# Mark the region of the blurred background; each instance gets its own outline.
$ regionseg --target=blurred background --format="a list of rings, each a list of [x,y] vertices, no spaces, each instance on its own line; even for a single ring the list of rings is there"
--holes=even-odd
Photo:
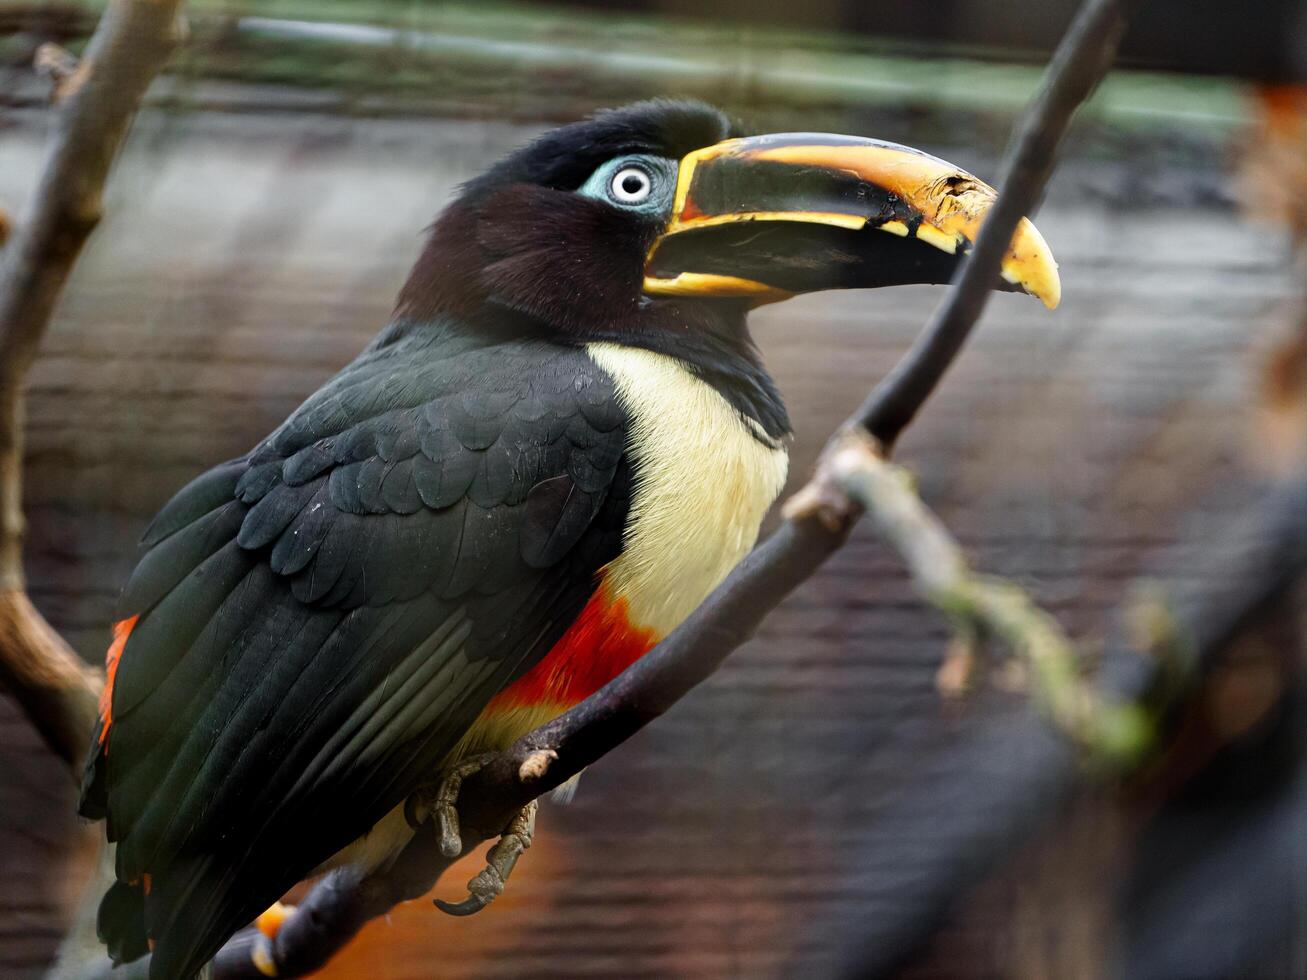
[[[112,606],[147,520],[183,481],[249,448],[380,329],[428,224],[458,185],[548,125],[648,95],[695,95],[717,103],[759,131],[828,129],[916,145],[993,181],[1010,128],[1075,7],[1069,0],[752,3],[735,0],[444,4],[399,0],[203,0],[188,5],[192,37],[154,88],[109,186],[106,217],[78,266],[30,381],[27,562],[33,601],[89,662],[102,658]],[[1307,215],[1307,15],[1300,1],[1155,0],[1138,16],[1116,71],[1080,117],[1038,220],[1063,269],[1064,303],[1052,316],[1025,297],[997,296],[973,344],[902,444],[899,455],[979,568],[1016,578],[1093,653],[1140,575],[1221,576],[1190,547],[1307,450],[1301,247]],[[844,872],[866,852],[911,873],[968,798],[946,800],[908,835],[883,817],[925,772],[947,780],[958,748],[1025,699],[992,683],[960,702],[937,691],[947,625],[915,597],[897,559],[865,527],[718,674],[659,722],[586,774],[574,804],[543,808],[537,842],[495,909],[469,920],[448,919],[420,900],[367,927],[323,977],[772,977],[822,974],[823,921],[876,911]],[[1307,977],[1307,813],[1302,804],[1301,602],[1259,623],[1187,711],[1176,746],[1142,778],[1085,791],[997,868],[976,872],[926,943],[904,951],[895,968],[904,977],[1086,977],[1167,974],[1170,951],[1244,937],[1220,968],[1229,977]],[[67,925],[89,867],[95,830],[78,824],[68,778],[14,706],[0,695],[0,976],[41,976]],[[934,287],[808,296],[757,313],[754,333],[796,420],[790,482],[803,481],[823,440],[907,346],[943,293]],[[36,180],[51,119],[48,82],[30,68],[37,46],[53,40],[76,52],[98,18],[98,4],[0,1],[0,205],[19,214]],[[1252,849],[1287,871],[1213,905],[1183,891],[1169,900],[1195,913],[1158,917],[1158,882],[1181,880],[1215,825],[1290,792],[1298,835],[1282,858],[1271,840]],[[442,880],[438,894],[455,898],[475,868],[471,861]]]

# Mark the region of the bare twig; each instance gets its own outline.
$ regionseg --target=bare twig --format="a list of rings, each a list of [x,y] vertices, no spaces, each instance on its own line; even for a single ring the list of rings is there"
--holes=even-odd
[[[100,217],[102,189],[146,89],[179,40],[178,0],[110,0],[81,61],[51,44],[38,51],[37,66],[53,79],[52,101],[58,106],[55,130],[37,189],[0,260],[0,686],[10,693],[51,748],[77,779],[97,712],[99,672],[86,666],[32,605],[25,590],[21,551],[25,527],[22,502],[24,383],[72,266]],[[64,959],[83,954],[94,934],[94,911],[104,887],[94,887],[61,951],[60,971],[76,971],[76,965]],[[111,847],[103,849],[95,881],[112,880]],[[12,228],[0,210],[0,245]]]
[[[52,84],[51,91],[51,102],[58,104],[75,92],[87,76],[87,72],[76,57],[61,46],[52,42],[46,42],[38,48],[33,60],[33,64],[38,73],[49,78]]]
[[[33,608],[22,590],[0,591],[0,687],[16,696],[29,718],[51,748],[68,763],[75,775],[85,750],[96,715],[96,692],[99,686],[98,673],[87,666]]]
[[[1144,707],[1132,702],[1105,702],[1082,674],[1077,653],[1058,623],[1015,584],[996,577],[978,575],[969,568],[955,540],[917,494],[910,473],[880,458],[871,439],[848,440],[847,448],[831,458],[831,467],[846,491],[862,505],[880,532],[904,559],[924,597],[950,618],[962,636],[989,635],[1001,641],[1029,667],[1036,701],[1056,727],[1090,752],[1092,760],[1118,769],[1137,762],[1151,745],[1151,722]]]
[[[94,716],[97,683],[26,598],[22,562],[24,523],[21,499],[24,413],[23,384],[73,264],[100,218],[102,189],[144,92],[177,43],[179,0],[111,0],[78,66],[58,84],[60,104],[56,129],[35,195],[0,259],[0,678],[60,757],[77,771]]]
[[[945,758],[926,768],[863,832],[869,841],[912,839],[926,822],[932,824],[932,847],[916,861],[904,861],[900,853],[864,847],[852,856],[841,890],[861,896],[857,903],[816,925],[792,974],[866,978],[894,975],[940,925],[959,898],[1064,813],[1064,804],[1083,780],[1084,770],[1074,744],[1049,727],[1041,713],[1033,709],[994,716],[970,732]],[[1216,531],[1206,521],[1156,560],[1175,577],[1149,581],[1149,593],[1170,596],[1164,608],[1149,600],[1143,625],[1138,604],[1127,602],[1119,631],[1109,639],[1097,676],[1099,697],[1111,702],[1147,705],[1153,718],[1165,719],[1185,702],[1192,687],[1218,662],[1234,638],[1276,602],[1307,572],[1307,471],[1301,471],[1263,495],[1250,500],[1241,514]],[[1191,572],[1197,554],[1203,566],[1222,571],[1197,582]],[[1139,655],[1159,648],[1169,651],[1162,659]],[[1019,760],[1020,764],[996,764],[996,760]],[[1139,642],[1150,642],[1150,650],[1140,651]]]
[[[883,447],[890,447],[936,387],[980,316],[1018,221],[1039,199],[1054,164],[1054,155],[1075,111],[1108,70],[1128,14],[1139,0],[1088,0],[1050,65],[1043,90],[1026,117],[1009,159],[999,198],[941,309],[909,353],[828,444],[812,480],[786,509],[786,519],[776,533],[754,550],[682,625],[606,687],[556,719],[521,738],[492,763],[463,782],[458,808],[465,852],[499,833],[523,805],[562,783],[633,735],[718,669],[727,656],[750,637],[766,615],[843,544],[862,507],[845,492],[831,465],[852,438],[865,441],[868,433]],[[270,951],[280,977],[296,976],[327,961],[367,920],[388,910],[392,895],[435,883],[451,863],[432,842],[434,834],[423,831],[390,871],[352,882],[334,874],[315,887],[277,936]],[[220,979],[258,976],[250,960],[251,936],[245,932],[217,957],[214,973]],[[553,753],[541,774],[536,763],[542,752]],[[997,621],[1012,614],[1004,608],[987,613]]]
[[[19,474],[21,463],[21,386],[72,266],[101,215],[103,186],[144,92],[178,40],[177,13],[179,3],[166,0],[112,0],[81,61],[88,79],[65,101],[57,117],[57,127],[35,196],[6,251],[0,273],[0,465],[3,469],[0,496],[0,584],[7,588],[21,588],[21,543],[23,530]]]
[[[1053,56],[1036,99],[1020,123],[1004,164],[998,197],[971,252],[942,303],[915,344],[869,396],[854,418],[883,445],[891,448],[949,369],[990,299],[989,285],[998,280],[1002,261],[1020,218],[1034,212],[1055,166],[1057,150],[1075,112],[1092,93],[1108,71],[1128,20],[1143,0],[1086,0]]]

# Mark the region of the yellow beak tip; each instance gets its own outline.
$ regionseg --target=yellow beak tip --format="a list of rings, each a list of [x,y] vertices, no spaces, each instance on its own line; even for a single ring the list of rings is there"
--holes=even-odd
[[[1040,300],[1047,309],[1054,310],[1060,305],[1061,297],[1061,285],[1056,265],[1050,264],[1047,268],[1035,270],[1037,274],[1020,279],[1020,284],[1026,293]]]
[[[1050,310],[1057,308],[1061,300],[1061,286],[1058,265],[1042,235],[1029,219],[1023,218],[1019,224],[1012,243],[1008,258],[1004,262],[1003,275],[1009,282],[1020,284],[1027,293],[1037,298]]]

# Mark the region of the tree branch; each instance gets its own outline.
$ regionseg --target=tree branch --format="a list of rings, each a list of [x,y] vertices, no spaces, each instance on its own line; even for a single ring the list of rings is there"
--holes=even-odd
[[[945,301],[916,344],[827,445],[813,479],[790,501],[781,527],[749,555],[680,627],[603,689],[554,720],[528,734],[463,783],[458,806],[464,853],[498,834],[520,808],[592,764],[664,712],[717,669],[732,651],[750,638],[764,617],[844,543],[862,508],[844,489],[831,465],[852,433],[871,438],[890,448],[934,390],[961,349],[985,305],[1016,225],[1041,195],[1054,165],[1054,156],[1073,115],[1108,70],[1127,19],[1140,0],[1087,0],[1050,64],[1041,93],[1027,113],[1007,163],[999,197]],[[368,919],[387,912],[394,895],[423,894],[452,863],[434,842],[435,834],[424,829],[391,870],[354,882],[334,873],[318,884],[265,949],[281,977],[296,976],[327,961]],[[214,960],[217,980],[261,976],[250,959],[254,935],[247,929]]]
[[[913,348],[826,446],[813,479],[787,504],[782,527],[743,561],[693,615],[648,654],[592,697],[521,739],[495,763],[464,782],[459,809],[476,826],[502,827],[514,810],[570,778],[656,718],[718,668],[729,653],[748,639],[768,613],[842,545],[862,508],[844,491],[835,462],[848,449],[849,440],[870,437],[891,446],[954,361],[985,305],[1009,242],[1024,211],[1042,192],[1053,165],[1052,157],[1078,105],[1089,96],[1109,67],[1125,23],[1126,10],[1139,0],[1088,0],[1050,64],[1043,90],[1024,120],[1004,177],[1000,195],[945,301]],[[528,757],[545,749],[559,754],[543,775],[527,783],[517,774]]]
[[[1143,0],[1085,0],[1051,59],[1038,94],[1019,124],[1003,165],[998,197],[971,251],[938,310],[910,350],[872,392],[853,418],[885,447],[891,448],[953,363],[991,297],[990,285],[998,280],[1002,262],[1019,220],[1035,211],[1056,163],[1057,151],[1076,111],[1089,98],[1109,69],[1125,27]]]
[[[42,618],[25,595],[22,554],[25,525],[22,507],[24,383],[71,269],[101,215],[103,187],[144,92],[179,40],[178,0],[111,0],[79,64],[67,66],[54,93],[58,108],[56,129],[34,198],[0,258],[0,678],[53,749],[77,773],[95,715],[98,684],[94,676]]]
[[[0,590],[0,688],[13,694],[34,726],[51,748],[67,763],[74,778],[80,777],[80,764],[96,719],[100,673],[86,665],[34,608],[23,590]]]
[[[844,450],[830,460],[831,469],[846,491],[863,506],[881,534],[903,558],[924,598],[948,616],[962,637],[992,636],[1004,642],[1031,672],[1035,701],[1057,728],[1091,754],[1094,760],[1120,770],[1138,761],[1152,745],[1152,722],[1142,704],[1106,702],[1084,677],[1079,656],[1059,624],[1015,584],[996,577],[978,575],[969,568],[956,541],[916,493],[911,474],[879,457],[870,439],[849,439]]]
[[[840,890],[861,896],[859,903],[818,924],[792,974],[865,978],[894,975],[935,931],[961,896],[1059,817],[1086,773],[1074,743],[1049,726],[1042,713],[1032,709],[987,719],[943,760],[927,768],[864,832],[868,841],[912,840],[924,824],[932,827],[932,847],[908,862],[898,853],[865,846],[852,856]],[[1149,593],[1169,596],[1161,629],[1139,629],[1136,606],[1126,605],[1118,630],[1109,638],[1096,679],[1098,696],[1108,702],[1143,704],[1163,726],[1201,678],[1217,664],[1233,639],[1307,573],[1307,469],[1247,503],[1242,515],[1215,532],[1206,521],[1159,558],[1159,566],[1173,570],[1171,580],[1147,582]],[[1153,652],[1149,635],[1184,639],[1171,645],[1171,659],[1181,660],[1178,670],[1162,658],[1140,655]],[[1190,572],[1196,565],[1222,571],[1197,583]]]

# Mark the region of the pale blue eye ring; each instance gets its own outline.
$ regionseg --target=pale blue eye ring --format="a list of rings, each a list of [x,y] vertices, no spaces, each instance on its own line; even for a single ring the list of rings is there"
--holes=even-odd
[[[640,204],[648,199],[653,189],[652,177],[645,168],[635,165],[627,165],[618,170],[609,182],[609,193],[616,202],[628,205]]]
[[[581,195],[650,219],[665,218],[670,215],[679,172],[677,161],[645,154],[631,154],[609,160],[597,168],[576,192]]]

